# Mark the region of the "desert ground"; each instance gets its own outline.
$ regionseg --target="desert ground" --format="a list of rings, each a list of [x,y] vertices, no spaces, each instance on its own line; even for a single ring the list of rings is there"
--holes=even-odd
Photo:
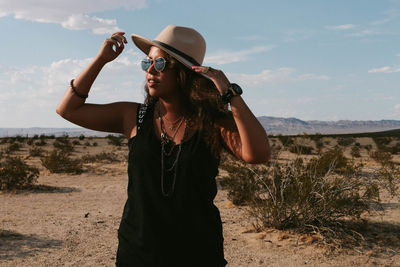
[[[117,243],[117,231],[126,197],[127,178],[126,145],[116,146],[109,144],[106,138],[86,138],[81,141],[75,138],[79,142],[71,156],[78,158],[87,154],[94,155],[103,152],[112,152],[119,160],[115,162],[98,161],[84,164],[82,174],[52,173],[43,166],[39,157],[29,155],[30,146],[24,143],[20,149],[11,154],[24,158],[29,165],[37,167],[40,171],[36,186],[30,189],[0,192],[0,266],[114,266]],[[398,198],[383,194],[381,202],[383,209],[374,213],[364,215],[364,219],[371,222],[371,234],[366,239],[368,244],[359,247],[339,249],[332,251],[312,237],[287,230],[265,229],[259,233],[253,229],[251,217],[248,215],[246,206],[236,206],[227,198],[228,190],[220,186],[214,202],[220,211],[223,224],[225,257],[231,267],[244,266],[400,266],[400,203]],[[357,159],[372,168],[377,164],[368,157],[367,151],[361,150],[361,157]],[[284,151],[280,153],[281,160],[291,160],[293,156],[292,152]],[[42,146],[44,153],[53,149],[52,140],[48,140],[46,145]],[[374,144],[370,138],[358,138],[361,145]],[[222,168],[216,182],[228,174]],[[332,138],[325,143],[334,146],[336,141]],[[6,149],[8,143],[0,144],[0,149]],[[399,162],[399,156],[395,155],[394,161]],[[349,149],[344,153],[350,157]]]

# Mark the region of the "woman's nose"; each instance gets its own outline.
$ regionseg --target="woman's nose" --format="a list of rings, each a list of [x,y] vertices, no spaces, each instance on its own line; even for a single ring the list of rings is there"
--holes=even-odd
[[[157,72],[154,65],[155,65],[155,62],[153,61],[147,71],[147,72],[152,74],[157,73]]]

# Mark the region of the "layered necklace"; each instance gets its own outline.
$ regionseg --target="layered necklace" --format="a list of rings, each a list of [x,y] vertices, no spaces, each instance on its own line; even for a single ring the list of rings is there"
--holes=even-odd
[[[168,197],[172,195],[174,191],[178,168],[179,162],[179,157],[181,152],[182,146],[182,142],[186,137],[188,133],[188,127],[189,123],[187,119],[183,116],[175,121],[171,122],[165,118],[169,122],[171,123],[171,127],[167,127],[173,132],[170,138],[165,129],[163,117],[161,113],[160,103],[158,103],[158,116],[160,120],[161,132],[160,141],[161,139],[161,189],[163,196]],[[183,136],[178,146],[174,141],[175,137],[181,126],[184,121],[185,123],[185,127]],[[165,180],[166,176],[172,176],[172,182],[169,190],[165,190]]]

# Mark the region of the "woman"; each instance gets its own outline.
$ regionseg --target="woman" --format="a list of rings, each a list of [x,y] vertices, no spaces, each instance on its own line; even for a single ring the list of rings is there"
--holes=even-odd
[[[130,36],[136,46],[148,56],[142,62],[142,68],[145,72],[147,97],[144,105],[130,102],[120,102],[102,105],[85,103],[90,87],[104,65],[118,57],[127,42],[123,32],[114,33],[110,38],[105,40],[98,54],[88,67],[72,82],[57,108],[57,113],[69,121],[89,129],[123,134],[129,139],[128,194],[118,234],[119,241],[116,266],[225,266],[226,262],[223,253],[222,225],[219,212],[213,201],[217,191],[215,179],[218,172],[219,154],[223,147],[238,158],[249,163],[265,163],[270,157],[269,143],[265,131],[240,96],[241,90],[238,85],[230,83],[222,71],[201,65],[204,58],[206,45],[202,36],[194,29],[169,25],[152,41],[137,35]],[[228,113],[227,103],[232,107]]]

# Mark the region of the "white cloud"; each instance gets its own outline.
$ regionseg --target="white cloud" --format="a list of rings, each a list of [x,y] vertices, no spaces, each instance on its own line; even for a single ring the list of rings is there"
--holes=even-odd
[[[221,65],[238,62],[242,62],[248,60],[250,55],[262,53],[272,50],[275,46],[271,45],[267,46],[258,46],[250,48],[251,49],[236,51],[219,51],[211,55],[206,56],[205,60],[205,65],[212,64],[216,64]]]
[[[361,37],[375,35],[379,35],[383,33],[382,31],[374,28],[368,28],[355,32],[349,34],[346,36]]]
[[[33,1],[27,0],[12,1],[4,0],[0,0],[0,17],[9,15],[13,15],[17,19],[23,19],[37,22],[48,23],[57,23],[68,29],[77,30],[90,29],[96,34],[108,34],[121,29],[117,25],[116,20],[106,19],[88,15],[95,12],[101,12],[109,10],[114,10],[120,8],[124,8],[129,10],[145,8],[147,0],[116,0],[112,1],[102,0],[87,0],[83,1],[77,0],[60,0],[56,1],[40,0]]]
[[[353,24],[342,24],[344,25],[330,26],[326,26],[327,29],[334,30],[347,30],[356,28],[357,26]]]
[[[106,34],[122,30],[118,28],[116,20],[104,19],[96,17],[91,17],[87,15],[83,14],[75,14],[70,16],[67,20],[62,22],[61,24],[64,28],[72,30],[77,30],[92,29],[94,34]]]
[[[65,59],[54,62],[47,66],[29,66],[21,68],[9,67],[0,69],[0,88],[10,88],[7,90],[2,90],[0,97],[0,114],[12,114],[12,116],[0,116],[0,125],[3,127],[64,127],[67,123],[55,113],[55,109],[63,94],[68,87],[70,79],[76,77],[89,63],[92,59]],[[97,103],[107,103],[117,101],[143,101],[143,95],[144,75],[139,65],[141,55],[133,50],[127,50],[116,60],[106,65],[95,82],[88,98],[88,102]]]
[[[376,68],[368,70],[368,73],[395,73],[400,72],[400,67],[396,67],[384,66],[385,67],[377,68]]]

